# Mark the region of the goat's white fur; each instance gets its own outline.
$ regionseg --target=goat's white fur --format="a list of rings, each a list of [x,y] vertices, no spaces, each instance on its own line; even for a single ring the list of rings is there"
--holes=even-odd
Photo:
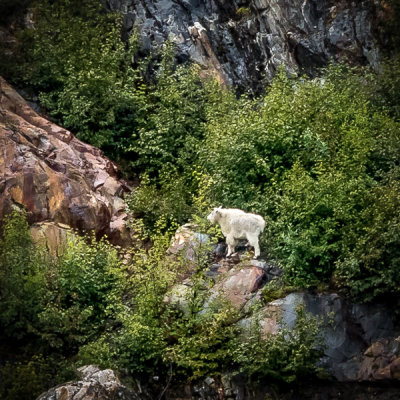
[[[258,237],[265,227],[265,220],[259,215],[245,212],[239,209],[224,209],[221,207],[213,209],[207,218],[211,223],[217,223],[220,225],[223,235],[225,236],[228,247],[227,257],[229,257],[234,251],[238,239],[247,239],[250,245],[253,246],[255,251],[254,258],[256,258],[260,255],[260,251]]]

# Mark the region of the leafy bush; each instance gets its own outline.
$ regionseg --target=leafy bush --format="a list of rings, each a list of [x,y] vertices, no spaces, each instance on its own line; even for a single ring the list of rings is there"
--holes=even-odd
[[[345,265],[347,257],[354,260],[354,247],[358,248],[359,261],[365,269],[365,254],[361,254],[359,238],[364,236],[369,224],[364,216],[371,214],[370,204],[378,187],[387,192],[391,175],[391,187],[397,180],[394,170],[398,164],[400,127],[387,111],[396,110],[397,101],[392,95],[390,82],[396,83],[390,77],[397,74],[393,64],[386,64],[385,79],[345,67],[332,65],[325,73],[324,78],[314,80],[289,78],[282,71],[275,79],[264,98],[252,100],[243,97],[238,100],[231,94],[222,92],[218,108],[211,106],[208,114],[207,133],[199,158],[200,169],[214,184],[208,187],[207,196],[213,204],[222,204],[260,213],[267,218],[267,239],[263,239],[271,255],[278,260],[285,271],[285,279],[291,284],[304,286],[317,284],[322,281],[329,282],[339,265]],[[376,248],[370,251],[380,255],[373,260],[376,268],[383,253]],[[389,220],[380,219],[380,229],[389,230]],[[349,278],[340,282],[349,288],[358,285]],[[385,263],[390,271],[392,264],[386,259]],[[397,282],[393,280],[388,287],[396,287]],[[361,286],[367,283],[359,276]]]
[[[314,374],[317,370],[316,363],[320,358],[322,353],[323,343],[319,333],[320,322],[318,318],[306,313],[302,306],[297,309],[297,317],[295,327],[291,329],[282,329],[275,335],[268,335],[266,338],[262,338],[259,327],[255,325],[252,333],[247,333],[246,337],[240,336],[232,341],[230,350],[231,356],[238,366],[238,370],[253,379],[263,379],[268,378],[278,382],[292,382],[297,379]]]
[[[66,360],[59,357],[49,357],[45,358],[41,355],[36,355],[27,361],[7,362],[0,367],[0,395],[2,399],[9,400],[29,400],[35,398],[48,389],[50,385],[53,386],[58,384],[75,378],[75,374],[71,367],[67,365]]]
[[[24,339],[31,335],[32,326],[36,324],[38,319],[37,315],[40,310],[40,304],[44,289],[45,278],[43,266],[31,238],[27,222],[23,213],[19,211],[15,211],[5,217],[3,227],[3,235],[0,241],[0,331],[2,336],[8,339]]]
[[[161,174],[158,184],[149,179],[147,175],[142,176],[141,184],[127,199],[129,208],[133,213],[136,218],[141,218],[150,232],[154,232],[158,229],[157,224],[164,220],[165,227],[178,226],[184,223],[190,217],[192,212],[190,192],[187,189],[186,178],[180,174],[176,173],[174,174],[166,172]]]
[[[239,333],[239,329],[236,323],[240,317],[240,313],[231,305],[218,302],[216,308],[214,300],[214,308],[212,304],[208,305],[208,309],[199,313],[195,313],[188,316],[181,316],[173,321],[169,332],[171,344],[165,349],[163,357],[165,362],[174,366],[175,373],[195,379],[200,378],[206,375],[214,375],[225,371],[231,367],[232,361],[229,352],[229,347],[231,342]]]
[[[101,3],[94,0],[63,0],[55,2],[46,0],[35,2],[36,27],[32,34],[33,38],[26,54],[28,61],[24,69],[24,84],[40,92],[41,104],[58,123],[75,133],[80,138],[104,150],[108,156],[120,162],[126,171],[137,173],[147,172],[153,177],[164,171],[168,174],[173,168],[184,169],[193,160],[199,140],[203,137],[206,95],[199,74],[199,67],[175,67],[173,60],[173,48],[169,44],[159,56],[161,61],[155,63],[154,68],[157,72],[144,82],[148,65],[146,60],[135,62],[138,45],[137,35],[132,35],[128,42],[124,43],[121,38],[121,16],[106,11]]]
[[[13,364],[7,362],[4,366],[0,367],[0,379],[1,383],[0,388],[0,392],[1,398],[9,400],[31,399],[33,395],[35,397],[46,390],[46,384],[51,378],[51,371],[48,370],[48,366],[44,362],[40,355],[25,363],[18,362]]]
[[[135,227],[139,245],[132,254],[132,259],[127,268],[124,280],[123,305],[114,299],[110,304],[121,304],[114,314],[116,321],[115,329],[106,331],[103,335],[82,347],[79,354],[81,360],[106,366],[112,366],[128,371],[137,375],[149,373],[162,373],[162,354],[165,348],[165,329],[161,321],[165,306],[163,299],[167,290],[176,278],[178,265],[172,260],[165,259],[165,253],[170,241],[169,233],[157,235],[154,239],[154,245],[148,250],[140,244],[147,236],[141,223],[136,221]]]
[[[130,137],[138,122],[142,118],[145,107],[143,85],[138,72],[131,67],[132,58],[136,51],[135,36],[130,40],[128,50],[120,38],[121,20],[117,15],[105,12],[101,3],[91,0],[63,0],[55,2],[48,0],[34,3],[37,19],[36,28],[33,34],[33,43],[25,75],[25,82],[41,92],[41,103],[60,124],[76,133],[80,138],[106,150],[108,154],[116,158],[127,149],[124,143]]]
[[[29,317],[34,310],[36,317],[30,319],[29,324],[1,327],[3,333],[18,327],[22,339],[27,332],[31,332],[30,343],[20,342],[19,351],[25,353],[22,361],[8,362],[0,368],[0,375],[3,379],[2,395],[6,399],[29,398],[28,394],[37,393],[54,384],[56,379],[68,379],[73,365],[91,363],[126,371],[137,376],[156,374],[164,378],[169,366],[171,376],[199,378],[209,374],[217,374],[231,369],[233,365],[241,365],[243,356],[234,351],[240,331],[237,322],[241,313],[221,298],[211,303],[203,310],[209,284],[203,275],[209,249],[204,248],[204,254],[199,254],[195,264],[167,255],[166,250],[170,243],[170,232],[163,234],[159,232],[152,238],[153,246],[147,249],[139,239],[132,253],[130,263],[124,267],[115,249],[104,241],[96,242],[93,237],[82,238],[70,236],[64,252],[55,259],[41,257],[43,269],[36,291],[26,293],[31,296],[28,302],[22,298],[26,313]],[[7,221],[3,236],[4,250],[20,244],[25,251],[14,255],[28,266],[36,251],[32,244],[23,215],[15,213]],[[188,267],[191,271],[193,285],[187,294],[188,312],[182,312],[172,304],[168,305],[164,300],[166,293],[180,277],[188,273]],[[291,374],[300,371],[300,357],[307,358],[305,346],[300,355],[291,354],[289,350],[282,349],[285,362],[289,362]],[[134,227],[139,238],[144,238],[144,227],[138,221]],[[295,338],[309,344],[303,336],[297,337],[300,331],[296,331]],[[12,271],[3,270],[3,276],[12,277]],[[258,353],[248,356],[258,360]],[[20,385],[21,378],[25,381],[25,385]]]
[[[138,131],[133,133],[130,150],[137,154],[137,159],[132,164],[140,171],[146,171],[153,177],[158,175],[160,170],[169,172],[173,168],[179,168],[182,173],[193,161],[200,141],[204,135],[204,125],[207,99],[206,92],[199,75],[200,70],[196,65],[175,67],[172,59],[173,49],[170,45],[164,50],[158,72],[155,77],[155,82],[150,86],[147,101],[147,109],[146,122]]]
[[[40,323],[37,332],[45,343],[51,348],[68,353],[76,352],[81,345],[86,343],[112,325],[120,303],[120,298],[123,288],[123,275],[122,265],[116,250],[103,240],[97,243],[93,236],[86,243],[85,238],[74,237],[71,236],[64,252],[50,268],[47,275],[46,293],[42,297],[43,308],[38,315]]]
[[[347,257],[343,257],[337,266],[336,277],[341,284],[350,288],[352,294],[365,301],[370,301],[376,298],[389,297],[392,301],[397,302],[400,284],[399,278],[400,264],[400,226],[399,222],[400,188],[398,170],[396,170],[385,185],[374,188],[365,200],[367,204],[360,214],[361,228]]]

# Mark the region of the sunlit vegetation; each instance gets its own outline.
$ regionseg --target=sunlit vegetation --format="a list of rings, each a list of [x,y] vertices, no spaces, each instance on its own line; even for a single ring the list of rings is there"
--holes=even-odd
[[[197,263],[197,282],[188,296],[189,314],[164,303],[164,296],[186,266],[165,256],[173,229],[191,219],[206,227],[204,216],[214,206],[236,207],[262,214],[268,222],[262,245],[285,272],[279,287],[268,287],[263,298],[270,299],[292,287],[326,286],[342,291],[358,301],[387,300],[398,301],[400,286],[400,61],[388,59],[379,72],[333,64],[321,72],[321,78],[289,77],[281,69],[261,97],[240,96],[210,80],[202,80],[197,65],[175,66],[172,45],[150,60],[137,59],[138,43],[134,34],[128,44],[120,40],[121,17],[106,12],[96,0],[34,1],[36,30],[20,34],[26,44],[22,58],[27,61],[13,71],[12,81],[40,93],[41,105],[56,122],[76,133],[78,137],[97,146],[121,165],[127,178],[142,182],[127,201],[137,224],[135,231],[152,246],[133,248],[131,262],[123,264],[119,252],[104,240],[71,236],[59,258],[53,258],[32,242],[23,212],[12,212],[3,223],[0,247],[0,335],[6,362],[0,366],[1,399],[26,399],[71,376],[75,367],[89,362],[144,377],[171,371],[179,379],[194,379],[234,369],[254,378],[267,377],[278,382],[290,382],[315,371],[317,331],[313,319],[300,310],[295,331],[262,339],[259,332],[239,341],[238,311],[222,300],[205,313],[199,313],[205,294],[203,276],[204,262]]]

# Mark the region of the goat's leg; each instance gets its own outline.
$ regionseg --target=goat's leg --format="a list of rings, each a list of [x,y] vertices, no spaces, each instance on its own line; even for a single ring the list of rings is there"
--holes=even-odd
[[[232,236],[227,236],[226,238],[226,242],[228,246],[228,252],[226,257],[230,257],[233,252],[234,254],[236,243],[236,242],[235,238],[231,237]]]
[[[254,247],[254,257],[252,258],[256,259],[259,257],[260,253],[260,249],[258,239],[258,237],[254,237],[250,236],[252,237],[248,237],[248,241],[250,245],[250,246]]]

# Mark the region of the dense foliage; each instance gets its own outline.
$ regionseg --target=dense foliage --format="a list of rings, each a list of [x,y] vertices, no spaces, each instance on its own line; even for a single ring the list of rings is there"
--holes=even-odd
[[[115,248],[104,241],[97,242],[91,237],[82,238],[71,234],[60,256],[53,258],[38,245],[33,245],[24,215],[16,210],[6,218],[0,252],[0,296],[2,308],[0,331],[2,340],[0,350],[4,360],[0,368],[0,394],[2,399],[13,400],[29,399],[61,381],[73,378],[74,368],[89,363],[115,368],[137,378],[142,377],[144,381],[155,374],[163,379],[195,379],[232,370],[247,372],[248,365],[257,360],[248,376],[270,376],[277,382],[294,380],[295,376],[313,372],[319,355],[315,348],[318,325],[300,310],[298,326],[289,334],[261,338],[259,330],[253,330],[251,338],[238,347],[238,337],[243,331],[237,323],[241,316],[239,311],[223,298],[216,299],[204,308],[204,302],[208,297],[206,288],[210,285],[203,273],[209,248],[205,247],[197,256],[193,279],[193,285],[185,297],[186,310],[164,301],[171,288],[188,269],[188,262],[165,255],[171,236],[158,234],[151,249],[147,250],[140,244],[130,252],[131,260],[123,265]],[[137,224],[137,232],[142,232],[138,237],[144,238],[143,227]]]
[[[107,242],[73,236],[59,257],[53,258],[31,240],[23,214],[15,211],[3,221],[0,248],[0,328],[2,363],[0,367],[0,398],[25,399],[71,376],[74,367],[90,362],[144,377],[154,373],[167,380],[167,376],[196,378],[233,369],[254,378],[266,377],[286,383],[313,371],[318,354],[314,346],[316,336],[315,323],[300,309],[296,329],[263,339],[257,329],[245,339],[237,323],[239,313],[221,298],[201,312],[208,283],[203,274],[207,258],[200,255],[195,268],[194,284],[187,294],[187,310],[165,304],[165,296],[188,266],[165,256],[172,230],[190,218],[207,230],[205,216],[213,206],[237,207],[262,214],[268,222],[261,243],[267,257],[274,258],[284,270],[283,280],[265,287],[265,302],[285,293],[292,287],[327,286],[344,291],[360,301],[382,299],[398,301],[400,282],[400,96],[400,62],[394,58],[386,62],[378,72],[333,65],[321,72],[321,77],[313,80],[303,77],[288,77],[282,68],[260,98],[239,95],[209,79],[201,78],[200,68],[194,65],[176,66],[170,44],[147,60],[138,61],[139,44],[134,34],[128,43],[121,41],[121,17],[108,12],[95,0],[34,1],[36,30],[20,32],[20,40],[25,44],[18,59],[26,60],[13,70],[12,81],[40,93],[41,104],[56,121],[98,147],[121,164],[127,177],[141,182],[127,201],[136,220],[134,231],[140,233],[137,244],[123,264],[121,254]],[[151,248],[140,245],[145,237]]]

